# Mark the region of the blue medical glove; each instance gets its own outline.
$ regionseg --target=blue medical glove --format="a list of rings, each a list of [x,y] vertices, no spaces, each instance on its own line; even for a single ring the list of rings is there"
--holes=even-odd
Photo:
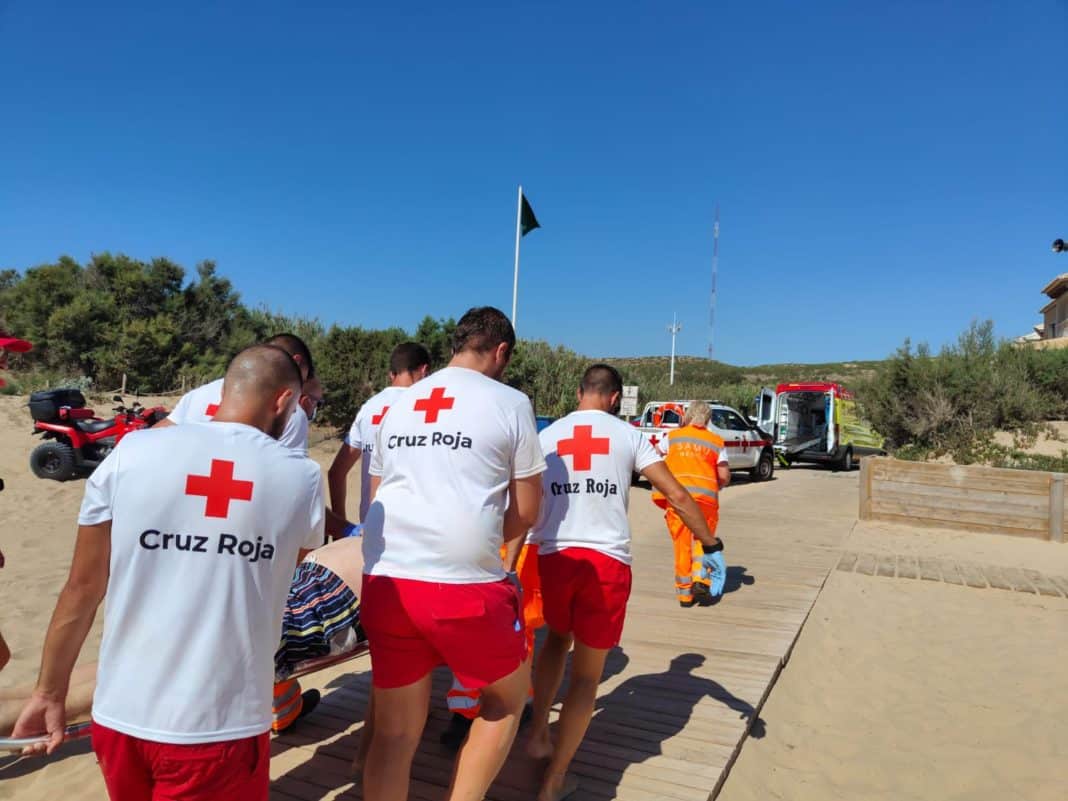
[[[351,524],[346,525],[342,533],[342,537],[362,537],[364,528],[362,524]]]
[[[726,580],[726,566],[722,550],[711,553],[705,553],[702,557],[702,576],[709,580],[711,597],[718,597],[723,594]]]

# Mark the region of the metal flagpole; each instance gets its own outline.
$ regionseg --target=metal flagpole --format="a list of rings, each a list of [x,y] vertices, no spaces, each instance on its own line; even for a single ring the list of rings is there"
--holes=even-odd
[[[514,330],[516,323],[516,316],[519,264],[521,229],[522,199],[523,195],[522,186],[520,185],[518,190],[515,244],[514,276],[513,285],[513,295],[511,320]]]

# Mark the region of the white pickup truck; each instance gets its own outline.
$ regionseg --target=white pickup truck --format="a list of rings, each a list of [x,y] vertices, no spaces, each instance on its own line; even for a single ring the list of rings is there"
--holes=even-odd
[[[754,480],[765,481],[774,475],[775,459],[772,440],[752,424],[735,409],[713,401],[708,401],[712,411],[709,429],[721,437],[726,445],[729,466],[732,471],[747,471]],[[681,425],[682,418],[691,401],[666,401],[647,403],[641,416],[635,423],[650,442],[662,454],[666,454],[668,433]]]

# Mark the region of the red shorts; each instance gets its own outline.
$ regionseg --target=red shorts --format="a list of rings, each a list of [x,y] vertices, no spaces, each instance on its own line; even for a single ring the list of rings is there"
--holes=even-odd
[[[623,628],[627,603],[631,590],[631,568],[620,561],[598,551],[584,548],[569,548],[555,553],[539,555],[539,565],[545,620],[550,629],[559,634],[573,634],[578,641],[591,648],[608,649],[619,643]]]
[[[361,599],[361,621],[369,641],[374,686],[381,689],[399,688],[417,682],[439,665],[446,664],[467,689],[478,689],[502,679],[516,670],[527,656],[517,592],[508,581],[474,584],[448,584],[380,576],[364,575]]]
[[[228,801],[267,801],[269,789],[269,733],[231,741],[191,745],[166,744],[141,739],[118,732],[94,722],[92,726],[92,746],[100,764],[110,801],[214,801],[224,798]]]

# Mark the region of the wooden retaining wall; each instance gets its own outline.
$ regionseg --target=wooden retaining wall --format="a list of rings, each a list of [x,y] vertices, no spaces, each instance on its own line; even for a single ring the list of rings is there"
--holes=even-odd
[[[1065,474],[1034,471],[910,462],[886,458],[868,458],[861,461],[859,518],[1027,537],[1063,542],[1068,524],[1065,514]]]

